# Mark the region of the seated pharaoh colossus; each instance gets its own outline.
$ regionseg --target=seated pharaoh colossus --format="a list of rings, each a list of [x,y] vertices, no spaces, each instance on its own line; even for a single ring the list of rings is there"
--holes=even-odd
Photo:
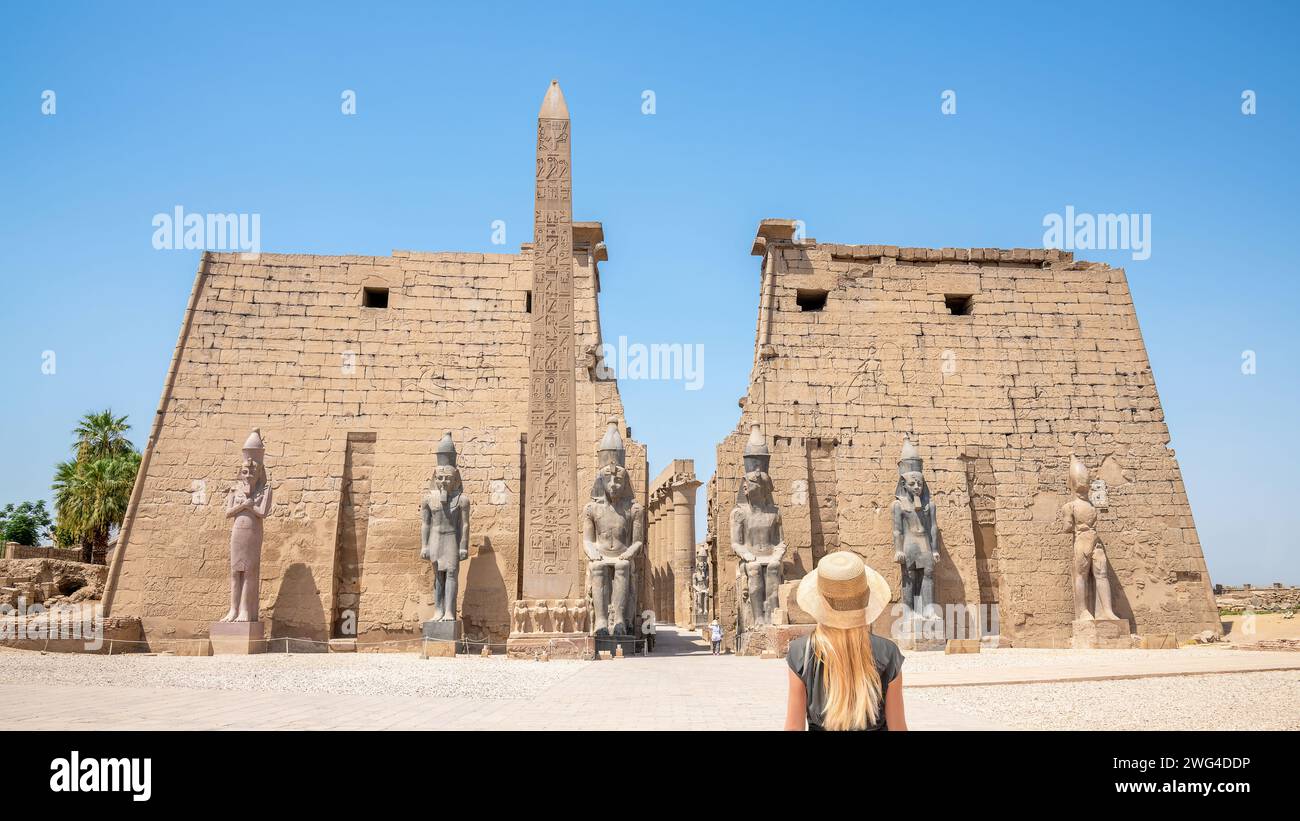
[[[588,572],[592,603],[593,628],[596,636],[630,636],[634,618],[635,596],[632,561],[642,546],[644,536],[643,509],[635,500],[629,474],[625,466],[625,448],[615,422],[611,421],[598,449],[598,469],[591,493],[591,499],[584,508],[582,519],[584,550],[589,561]]]
[[[743,453],[744,474],[739,485],[736,504],[730,517],[731,547],[740,559],[739,571],[747,582],[748,599],[751,610],[748,626],[771,625],[773,614],[778,606],[779,589],[783,579],[783,560],[787,549],[783,538],[781,517],[773,497],[773,482],[768,472],[770,452],[758,425],[754,425]]]

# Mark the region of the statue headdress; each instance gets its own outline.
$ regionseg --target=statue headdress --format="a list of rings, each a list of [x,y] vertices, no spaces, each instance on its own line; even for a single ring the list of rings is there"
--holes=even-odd
[[[618,431],[616,420],[610,420],[605,433],[598,446],[598,467],[602,468],[608,465],[615,464],[619,466],[625,466],[625,450],[622,438]]]
[[[770,462],[770,452],[759,425],[755,424],[751,426],[751,433],[743,452],[744,473],[749,473],[757,469],[767,473]]]
[[[751,432],[743,452],[743,475],[756,471],[760,471],[764,477],[762,481],[765,485],[765,489],[770,502],[773,489],[773,484],[769,473],[770,457],[770,452],[759,425],[755,424],[751,426]],[[743,477],[737,488],[737,504],[747,503],[745,492],[745,483]]]
[[[435,448],[436,467],[429,483],[429,493],[434,493],[438,470],[449,467],[453,472],[452,486],[448,495],[449,500],[456,500],[464,490],[460,472],[457,465],[457,452],[449,430],[444,435]]]
[[[265,448],[259,429],[254,429],[248,436],[241,449],[242,460],[247,461],[251,459],[257,466],[254,481],[254,495],[260,495],[269,482],[269,475],[265,466]]]
[[[618,429],[617,421],[611,419],[608,423],[607,430],[598,445],[597,453],[598,459],[598,467],[591,493],[592,499],[604,499],[612,504],[623,500],[617,499],[606,499],[603,477],[611,469],[624,472],[624,482],[623,499],[633,501],[634,495],[625,465],[626,454],[623,441]]]
[[[1086,489],[1089,485],[1089,473],[1088,469],[1084,463],[1072,454],[1068,474],[1070,488],[1073,492],[1076,488],[1081,488]]]
[[[899,476],[896,486],[895,497],[905,503],[912,502],[911,495],[906,487],[905,474],[913,472],[922,473],[923,462],[916,445],[906,433],[898,462],[898,472]],[[928,484],[922,475],[922,488],[919,503],[921,507],[928,507],[930,503],[930,493]]]
[[[898,471],[900,476],[908,472],[922,472],[923,465],[923,461],[916,446],[911,440],[909,436],[905,434],[904,442],[898,464]]]
[[[450,431],[447,431],[438,444],[435,450],[436,458],[438,466],[446,466],[457,467],[457,452]]]
[[[245,459],[251,458],[260,464],[264,461],[265,449],[263,441],[261,437],[259,429],[254,429],[249,435],[242,447],[242,454]]]

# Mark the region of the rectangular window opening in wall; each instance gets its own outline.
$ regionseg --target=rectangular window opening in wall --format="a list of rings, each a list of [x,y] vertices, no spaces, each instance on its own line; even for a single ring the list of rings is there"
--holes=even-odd
[[[827,301],[828,291],[815,289],[797,289],[796,296],[796,302],[800,311],[820,311],[824,309]]]
[[[973,300],[973,295],[949,294],[945,294],[944,298],[945,304],[949,312],[953,315],[970,315],[972,312]]]
[[[365,287],[363,290],[363,307],[384,309],[388,308],[389,302],[389,289],[385,287]]]
[[[525,293],[526,296],[525,301],[525,309],[527,313],[532,313],[533,295],[532,290],[527,290]]]

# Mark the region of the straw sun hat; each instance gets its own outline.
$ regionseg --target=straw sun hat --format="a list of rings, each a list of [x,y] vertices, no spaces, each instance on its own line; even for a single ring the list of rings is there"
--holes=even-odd
[[[888,583],[878,572],[866,565],[858,555],[848,550],[842,550],[825,555],[811,573],[801,579],[796,594],[797,604],[819,623],[834,628],[845,629],[870,625],[889,604],[891,595]]]

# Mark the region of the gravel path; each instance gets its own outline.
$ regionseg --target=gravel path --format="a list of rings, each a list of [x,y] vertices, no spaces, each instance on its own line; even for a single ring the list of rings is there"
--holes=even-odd
[[[1006,729],[1057,730],[1300,730],[1300,672],[1285,671],[1088,682],[905,689],[907,705],[939,707],[979,718]]]
[[[529,662],[508,660],[501,656],[489,658],[419,659],[417,654],[288,654],[278,653],[247,656],[183,657],[131,655],[99,656],[0,649],[0,684],[38,684],[50,686],[165,687],[195,689],[471,698],[490,700],[528,699],[580,670],[587,663],[574,661]]]

